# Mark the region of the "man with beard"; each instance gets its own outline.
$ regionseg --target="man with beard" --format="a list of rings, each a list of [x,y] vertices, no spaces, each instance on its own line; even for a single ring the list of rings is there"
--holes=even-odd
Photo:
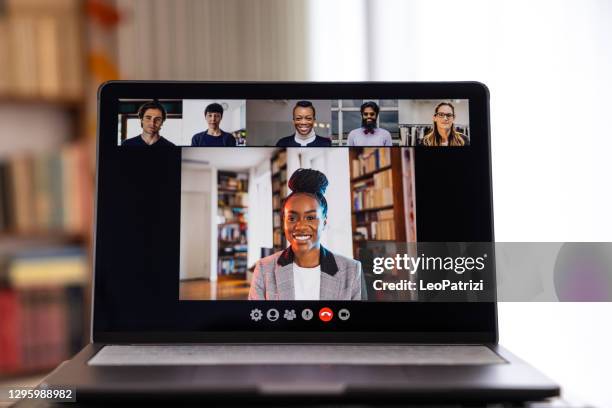
[[[381,128],[377,128],[376,125],[379,112],[379,107],[375,102],[369,101],[362,104],[360,109],[362,121],[362,124],[360,128],[352,130],[348,136],[348,146],[392,146],[392,141],[391,134],[386,130]]]
[[[159,134],[167,115],[164,106],[156,100],[146,103],[141,106],[138,111],[138,117],[141,123],[142,132],[140,135],[127,139],[122,142],[122,146],[159,146],[163,147],[174,146],[174,144]]]

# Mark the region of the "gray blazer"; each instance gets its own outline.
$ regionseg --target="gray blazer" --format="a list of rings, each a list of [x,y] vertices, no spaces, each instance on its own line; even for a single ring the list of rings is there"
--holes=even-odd
[[[320,300],[367,300],[366,289],[360,262],[346,257],[334,254],[321,246],[320,253],[321,280],[320,287]],[[261,259],[256,264],[248,298],[250,300],[294,300],[295,295],[293,273],[293,266],[294,254],[289,246],[288,248]]]

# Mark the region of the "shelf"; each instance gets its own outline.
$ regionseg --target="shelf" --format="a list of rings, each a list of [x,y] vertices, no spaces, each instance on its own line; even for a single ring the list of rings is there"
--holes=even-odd
[[[243,225],[247,224],[246,222],[242,221],[234,221],[232,222],[227,222],[218,224],[218,226],[223,227],[223,226],[232,225]]]
[[[353,239],[353,243],[366,242],[390,242],[388,243],[394,242],[392,243],[401,242],[397,240],[385,240],[373,239],[367,238],[369,239],[357,239],[359,240]]]
[[[217,188],[218,192],[223,193],[234,193],[239,194],[237,193],[246,194],[249,192],[235,189],[228,189],[220,187]]]
[[[234,205],[230,205],[218,204],[218,208],[238,208],[242,209],[244,208],[248,208],[248,206]]]
[[[382,167],[374,171],[366,173],[357,177],[351,179],[351,183],[356,182],[362,181],[370,178],[375,174],[392,168],[391,164],[386,166]]]
[[[89,238],[88,234],[82,233],[73,233],[62,231],[43,231],[21,232],[4,231],[0,233],[0,242],[6,243],[7,242],[12,242],[16,243],[23,242],[56,243],[87,243]]]
[[[225,245],[236,245],[236,244],[241,245],[245,245],[247,244],[238,240],[234,241],[230,240],[225,240],[219,239],[219,243]]]
[[[393,209],[394,207],[393,203],[392,205],[388,205],[379,207],[366,208],[358,210],[353,210],[352,213],[355,214],[363,213],[372,211],[376,211],[388,209]]]
[[[234,258],[234,259],[238,258],[238,259],[242,258],[246,258],[247,252],[248,251],[237,251],[233,254],[231,254],[219,255],[219,258]]]
[[[67,109],[79,110],[83,108],[85,98],[75,97],[76,98],[52,97],[48,97],[32,95],[33,96],[23,95],[0,94],[0,105],[9,105],[32,106],[42,105],[43,106],[52,106]]]

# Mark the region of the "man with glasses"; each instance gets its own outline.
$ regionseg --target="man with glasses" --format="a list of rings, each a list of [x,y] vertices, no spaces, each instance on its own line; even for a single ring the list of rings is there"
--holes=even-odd
[[[166,111],[162,104],[155,100],[141,105],[138,111],[138,116],[140,120],[142,131],[141,135],[127,139],[122,142],[122,146],[174,146],[174,144],[159,134],[163,124],[166,119]]]
[[[360,128],[352,130],[348,136],[348,146],[392,146],[392,139],[391,135],[387,130],[377,127],[377,121],[380,108],[375,102],[369,101],[362,104],[360,110],[362,120],[362,124]]]

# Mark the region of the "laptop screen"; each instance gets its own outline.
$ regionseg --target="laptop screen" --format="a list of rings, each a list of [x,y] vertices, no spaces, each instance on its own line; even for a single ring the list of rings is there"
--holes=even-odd
[[[433,333],[452,333],[456,339],[495,339],[495,307],[489,302],[424,302],[431,298],[414,273],[452,258],[443,257],[430,246],[435,242],[491,242],[492,236],[487,90],[479,84],[272,84],[140,83],[120,82],[108,84],[101,89],[96,242],[94,333],[106,335],[129,333],[149,334],[148,339],[171,337],[206,339],[211,333],[326,333],[397,333],[415,339]],[[475,256],[469,261],[460,256],[462,269],[476,269],[486,261]]]

